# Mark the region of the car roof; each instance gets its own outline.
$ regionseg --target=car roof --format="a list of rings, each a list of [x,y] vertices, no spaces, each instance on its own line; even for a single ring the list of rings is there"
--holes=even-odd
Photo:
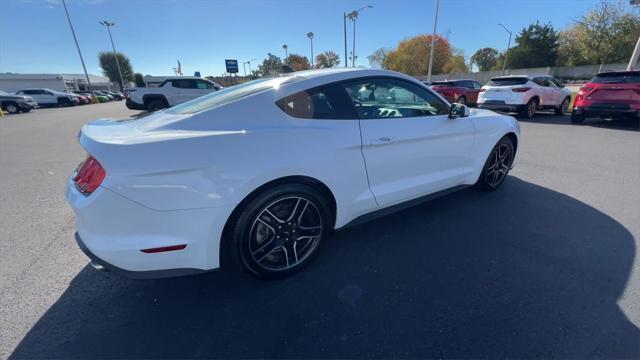
[[[509,75],[494,77],[491,79],[500,79],[507,78],[505,79],[512,78],[524,78],[533,79],[539,77],[553,77],[553,75],[547,74],[518,74],[520,75],[514,74],[510,74],[512,75]]]

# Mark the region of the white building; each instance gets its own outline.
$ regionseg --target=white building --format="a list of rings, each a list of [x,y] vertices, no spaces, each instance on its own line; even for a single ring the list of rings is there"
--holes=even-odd
[[[22,89],[35,88],[45,88],[64,92],[68,91],[87,90],[85,74],[22,74],[4,73],[0,75],[0,90],[13,93]],[[89,74],[89,79],[94,90],[109,90],[118,88],[117,84],[111,83],[107,77]]]

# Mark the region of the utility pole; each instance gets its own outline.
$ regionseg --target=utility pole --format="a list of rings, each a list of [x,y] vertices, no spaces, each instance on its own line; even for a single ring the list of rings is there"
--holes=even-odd
[[[345,68],[348,67],[347,39],[346,24],[347,14],[345,13],[343,13],[343,20],[344,40],[344,45],[345,59],[344,57],[345,64]]]
[[[434,51],[435,38],[437,26],[438,17],[439,9],[439,0],[436,0],[436,8],[434,24],[431,42],[431,46],[429,60],[427,79],[429,83],[431,79],[432,70],[432,66]]]
[[[310,40],[311,54],[311,66],[313,69],[314,65],[313,46],[313,40],[314,34],[313,32],[309,32],[308,31],[307,36]]]
[[[122,74],[118,59],[117,54],[113,40],[111,33],[110,28],[111,27],[115,25],[115,23],[107,21],[108,20],[104,20],[100,22],[98,22],[102,25],[106,26],[110,39],[118,71],[120,80],[120,84],[121,92],[124,92],[124,83]]]
[[[369,5],[353,11],[349,13],[343,13],[343,23],[344,39],[345,61],[345,67],[348,67],[348,63],[347,58],[348,60],[347,39],[347,34],[346,19],[348,18],[353,21],[353,33],[352,56],[352,66],[356,67],[355,66],[355,58],[356,60],[355,51],[355,22],[360,12],[365,9],[374,7],[372,5]]]
[[[68,11],[65,0],[62,0],[62,2],[68,22],[73,36],[78,53],[82,64],[85,76],[89,90],[92,96],[92,100],[94,97],[94,93],[88,74],[79,45],[77,39]]]
[[[503,64],[502,75],[505,75],[506,70],[506,66],[508,57],[508,52],[510,48],[510,44],[512,36],[512,31],[508,30],[502,23],[498,24],[498,25],[504,28],[504,29],[509,35],[508,45],[507,50],[505,53],[504,61]]]

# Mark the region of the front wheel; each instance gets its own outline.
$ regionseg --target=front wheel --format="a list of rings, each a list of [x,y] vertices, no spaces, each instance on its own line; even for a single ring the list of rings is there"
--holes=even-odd
[[[505,180],[509,171],[510,171],[515,155],[515,148],[512,140],[507,137],[503,137],[494,147],[485,163],[485,164],[478,180],[474,186],[474,188],[483,191],[492,191],[497,189]]]
[[[289,275],[305,267],[314,257],[317,253],[321,243],[329,231],[329,209],[322,195],[314,189],[308,186],[300,184],[290,184],[276,187],[269,190],[258,196],[248,204],[239,217],[234,227],[233,236],[234,247],[244,268],[254,275],[261,277],[274,278]]]
[[[554,109],[555,114],[558,115],[565,115],[568,111],[570,100],[570,98],[568,97],[563,100],[563,101],[560,105],[560,106]]]

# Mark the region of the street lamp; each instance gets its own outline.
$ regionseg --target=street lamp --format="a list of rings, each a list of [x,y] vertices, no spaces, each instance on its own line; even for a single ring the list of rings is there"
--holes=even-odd
[[[288,57],[288,46],[287,44],[283,44],[282,47],[284,49],[285,53],[285,62]]]
[[[508,30],[502,23],[497,24],[502,27],[509,35],[508,45],[507,50],[505,53],[505,56],[503,64],[502,74],[504,75],[505,73],[508,55],[508,52],[510,48],[510,44],[512,36],[512,31]]]
[[[432,36],[431,41],[431,46],[429,60],[427,79],[429,83],[431,79],[432,68],[432,64],[434,52],[435,37],[436,33],[437,25],[439,10],[439,0],[436,0],[436,8],[434,24]]]
[[[108,20],[104,20],[99,22],[99,23],[107,28],[110,39],[112,46],[113,51],[120,79],[120,87],[122,92],[124,92],[124,87],[123,89],[124,83],[122,73],[120,67],[119,62],[114,44],[110,30],[110,26],[111,27],[115,25],[115,23],[107,21]]]
[[[257,59],[253,59],[243,62],[243,68],[245,72],[245,78],[246,76],[246,69],[244,68],[245,64],[248,64],[249,66],[250,76],[252,73],[251,66],[251,62],[256,60]]]
[[[90,92],[92,96],[92,102],[94,98],[94,91],[91,84],[85,64],[75,33],[66,5],[65,0],[62,0],[62,2],[68,22],[73,36],[74,40],[83,68],[88,87]]]
[[[313,32],[309,32],[308,31],[307,36],[310,40],[311,52],[311,67],[315,66],[314,65],[313,50],[313,40],[314,34]]]
[[[373,5],[368,5],[356,10],[349,13],[343,13],[343,22],[344,40],[345,62],[345,67],[348,67],[348,60],[347,39],[347,35],[346,22],[347,18],[353,21],[353,33],[352,56],[352,66],[355,66],[355,58],[356,60],[355,51],[355,22],[360,12],[368,8],[373,8]]]

